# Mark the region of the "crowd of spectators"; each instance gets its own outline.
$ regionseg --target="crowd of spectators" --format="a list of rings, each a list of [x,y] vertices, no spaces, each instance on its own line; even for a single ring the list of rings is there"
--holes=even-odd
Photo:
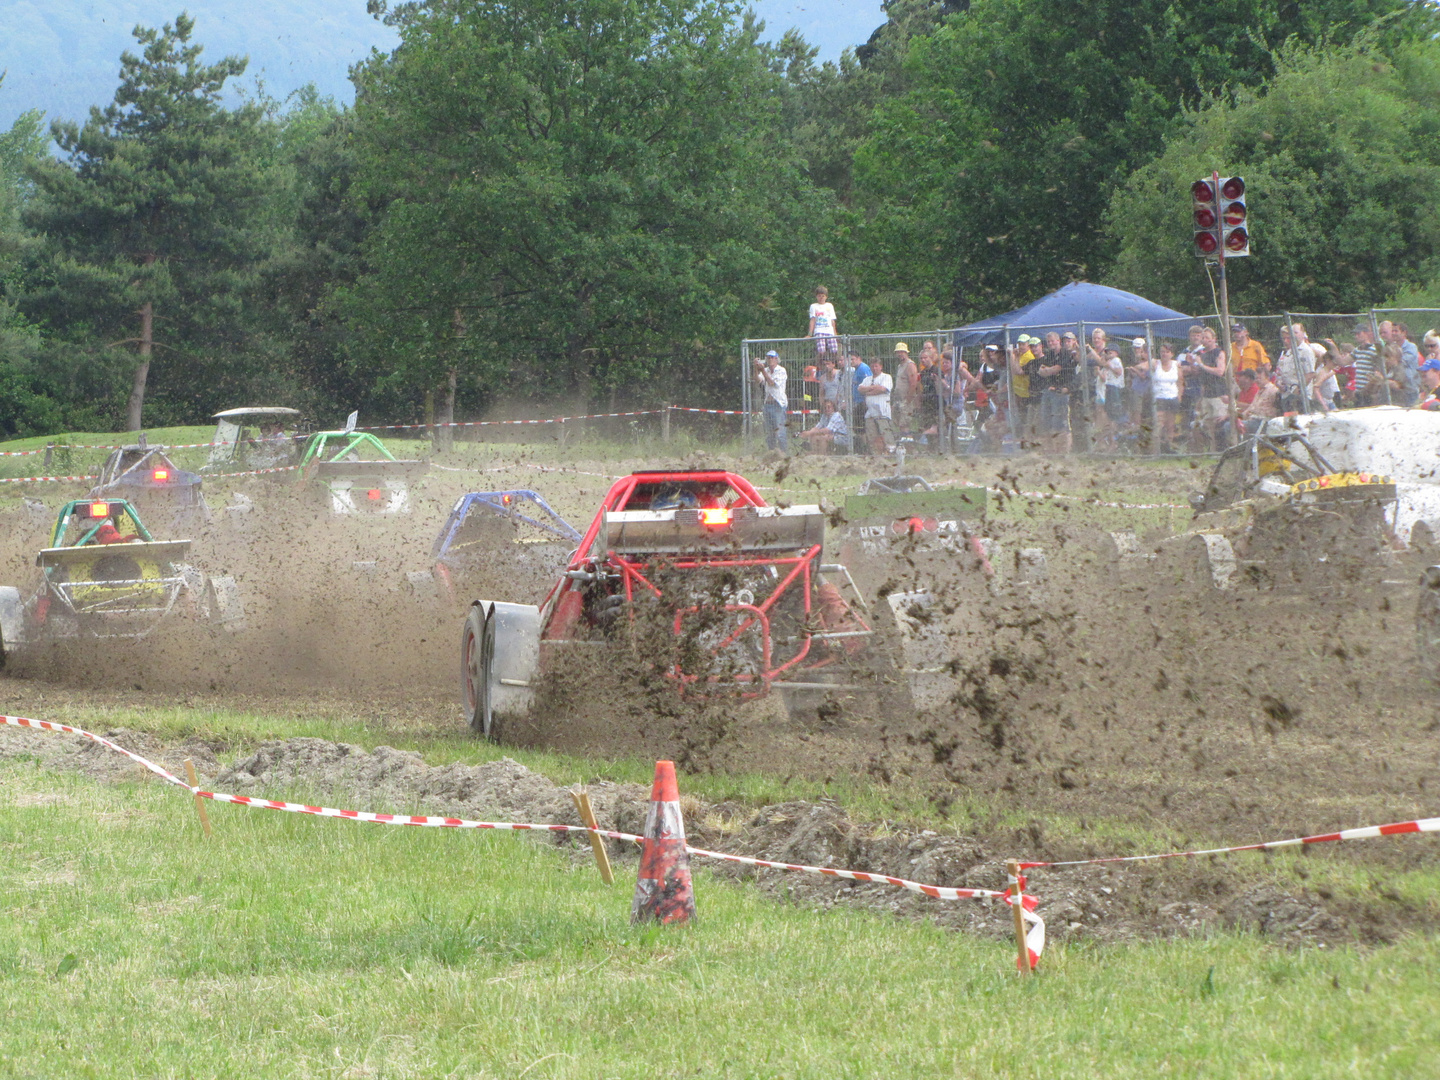
[[[1222,449],[1234,439],[1229,402],[1233,376],[1237,422],[1249,434],[1277,415],[1387,404],[1440,410],[1440,332],[1429,330],[1417,345],[1405,322],[1359,320],[1341,337],[1312,340],[1302,322],[1282,324],[1268,348],[1241,319],[1230,326],[1230,356],[1212,325],[1190,325],[1184,341],[1159,336],[1112,339],[1104,328],[1094,328],[1082,344],[1074,330],[1052,330],[1040,336],[1019,330],[1007,343],[964,348],[958,359],[952,344],[926,340],[912,356],[912,341],[887,339],[888,351],[844,349],[835,311],[822,287],[809,311],[815,362],[803,370],[800,440],[810,451],[891,454],[899,447],[995,452],[1018,447],[1060,455],[1085,444],[1100,450],[1179,452]],[[757,365],[768,447],[786,453],[786,374],[774,352]]]

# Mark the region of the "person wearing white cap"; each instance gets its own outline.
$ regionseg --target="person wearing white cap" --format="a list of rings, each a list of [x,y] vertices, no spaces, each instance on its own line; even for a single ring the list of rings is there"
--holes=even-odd
[[[914,407],[918,400],[920,387],[920,378],[917,366],[910,356],[908,344],[899,340],[894,347],[893,353],[895,369],[893,377],[894,385],[892,412],[895,428],[899,435],[910,434]]]
[[[787,371],[780,363],[778,352],[770,349],[763,361],[757,361],[756,379],[764,388],[763,414],[767,449],[788,454],[788,439],[787,418],[788,398],[786,394]]]

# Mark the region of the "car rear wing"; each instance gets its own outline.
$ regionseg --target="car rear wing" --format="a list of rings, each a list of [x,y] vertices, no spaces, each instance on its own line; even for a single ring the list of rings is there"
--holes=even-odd
[[[376,460],[370,461],[316,462],[316,478],[323,480],[393,479],[399,478],[414,479],[426,474],[430,467],[429,462],[416,460]]]
[[[36,564],[43,568],[62,566],[82,565],[94,562],[106,555],[122,554],[138,560],[152,560],[159,562],[180,560],[189,553],[192,543],[191,539],[181,540],[119,543],[106,545],[93,544],[76,547],[43,548],[37,555]]]
[[[744,506],[732,508],[606,511],[601,536],[606,550],[624,554],[687,554],[703,551],[771,552],[792,551],[823,545],[827,515],[816,505],[804,505],[785,508]]]

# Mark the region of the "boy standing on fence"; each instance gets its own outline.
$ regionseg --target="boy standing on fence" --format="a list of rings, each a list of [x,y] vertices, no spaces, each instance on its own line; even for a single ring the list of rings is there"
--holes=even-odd
[[[839,356],[838,327],[834,306],[828,302],[827,287],[821,286],[816,289],[815,300],[809,308],[809,325],[807,336],[815,339],[816,357]]]

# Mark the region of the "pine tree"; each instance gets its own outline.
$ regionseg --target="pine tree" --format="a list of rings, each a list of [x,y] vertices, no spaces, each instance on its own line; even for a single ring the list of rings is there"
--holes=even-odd
[[[51,250],[26,289],[25,308],[52,327],[69,327],[134,349],[136,357],[126,419],[128,430],[139,430],[155,349],[181,359],[198,348],[236,341],[246,279],[263,252],[264,236],[254,221],[264,219],[265,173],[255,151],[262,110],[252,103],[230,110],[220,104],[225,82],[245,72],[246,59],[228,56],[212,66],[200,63],[201,45],[189,43],[195,22],[183,13],[160,31],[137,26],[133,32],[143,52],[122,54],[120,83],[113,102],[103,110],[94,107],[83,128],[69,122],[53,123],[50,134],[68,159],[43,159],[28,169],[37,191],[24,216],[29,227],[48,238]]]

